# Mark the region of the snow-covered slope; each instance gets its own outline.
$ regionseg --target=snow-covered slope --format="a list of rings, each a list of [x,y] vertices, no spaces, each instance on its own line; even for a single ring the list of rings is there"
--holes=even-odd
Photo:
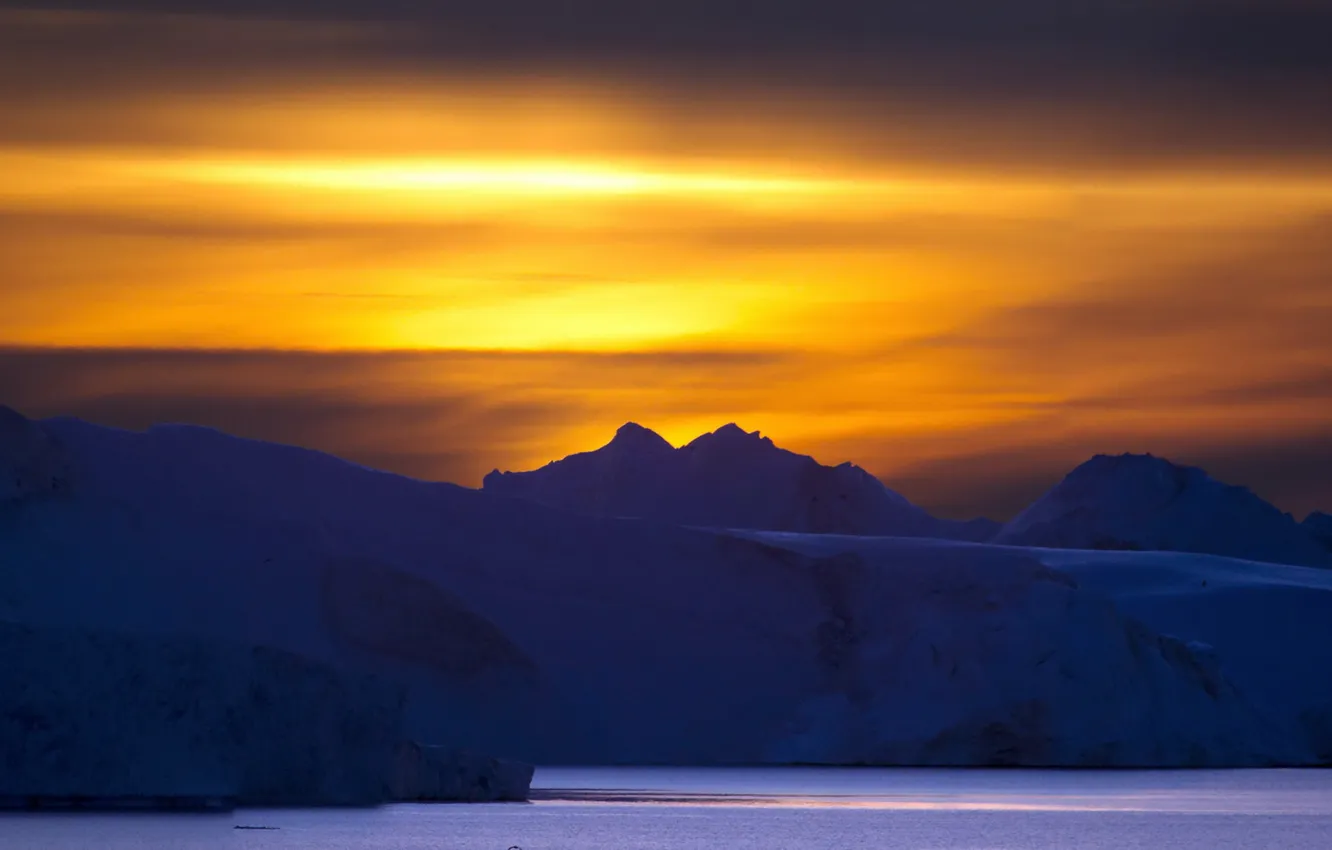
[[[490,493],[519,497],[590,515],[646,518],[674,524],[723,528],[750,528],[802,532],[943,537],[949,539],[984,540],[996,533],[998,524],[982,519],[965,522],[937,519],[884,486],[876,477],[849,463],[827,468],[811,458],[780,449],[769,439],[730,424],[676,449],[655,433],[632,422],[621,427],[609,444],[595,451],[573,455],[529,472],[493,472],[484,479],[483,489]]]
[[[1057,485],[1002,528],[992,542],[1028,546],[1085,549],[1114,549],[1194,552],[1279,563],[1332,567],[1332,555],[1321,547],[1289,516],[1245,489],[1216,481],[1199,468],[1180,466],[1150,455],[1098,455],[1075,469]]]
[[[1309,514],[1302,523],[1302,527],[1326,548],[1332,551],[1332,515],[1317,511]]]
[[[850,553],[804,552],[783,540],[832,542],[858,539],[775,534],[776,543],[652,522],[579,516],[517,499],[374,472],[315,452],[236,439],[207,429],[172,426],[135,434],[59,419],[40,428],[71,463],[73,488],[0,506],[0,617],[11,621],[217,638],[272,645],[344,667],[374,671],[408,687],[407,732],[416,739],[543,763],[689,763],[800,761],[959,764],[1300,764],[1315,759],[1305,725],[1265,712],[1262,702],[1227,680],[1227,655],[1198,651],[1129,620],[1101,593],[1074,585],[1028,550],[933,541],[865,539]],[[1280,648],[1299,660],[1303,645]]]

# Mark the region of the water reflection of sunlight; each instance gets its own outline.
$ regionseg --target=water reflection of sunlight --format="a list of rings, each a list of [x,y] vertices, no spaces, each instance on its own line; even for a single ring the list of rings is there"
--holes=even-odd
[[[744,807],[873,809],[911,811],[1111,811],[1130,812],[1199,810],[1192,807],[1182,809],[1171,805],[1159,795],[1127,795],[1111,797],[1076,795],[1047,795],[1019,798],[952,796],[900,798],[865,797],[832,795],[728,794],[614,791],[539,791],[533,793],[533,802],[559,805],[599,803],[614,804]]]
[[[1101,812],[1173,814],[1332,814],[1332,804],[1318,775],[1310,771],[1082,772],[938,770],[828,771],[777,768],[768,770],[627,770],[616,771],[543,769],[533,786],[532,800],[539,805],[653,806],[876,810],[910,812]]]

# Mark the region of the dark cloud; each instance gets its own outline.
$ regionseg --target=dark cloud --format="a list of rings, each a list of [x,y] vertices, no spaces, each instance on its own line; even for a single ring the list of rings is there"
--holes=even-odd
[[[786,113],[791,122],[859,124],[846,143],[863,153],[974,162],[986,160],[1043,165],[1225,159],[1282,152],[1301,161],[1325,162],[1332,135],[1332,51],[1326,50],[1332,6],[1293,0],[1083,0],[851,2],[613,0],[419,3],[406,0],[346,0],[338,3],[87,0],[62,5],[104,14],[78,22],[50,14],[49,4],[0,3],[43,12],[0,36],[0,88],[14,103],[49,104],[53,94],[184,92],[372,79],[383,75],[427,79],[571,78],[612,88],[635,87],[661,114],[663,125],[698,124],[706,117]],[[9,122],[2,137],[32,143],[79,136],[80,126],[46,109]],[[133,139],[134,128],[121,128],[121,139]],[[159,143],[171,135],[158,127]]]
[[[1035,62],[1064,61],[1070,70],[1133,66],[1150,73],[1166,68],[1202,69],[1224,75],[1329,67],[1321,25],[1332,19],[1332,13],[1323,4],[1290,0],[1087,0],[1074,4],[1052,0],[1028,0],[999,4],[981,0],[820,0],[673,0],[579,0],[557,4],[536,0],[470,0],[429,4],[408,0],[343,0],[316,4],[301,0],[73,0],[62,7],[95,11],[206,15],[222,20],[239,18],[407,25],[427,50],[446,56],[554,59],[591,56],[730,59],[869,56],[884,60],[926,54],[938,62],[964,65],[1000,55]],[[10,3],[6,5],[49,10],[50,4]]]

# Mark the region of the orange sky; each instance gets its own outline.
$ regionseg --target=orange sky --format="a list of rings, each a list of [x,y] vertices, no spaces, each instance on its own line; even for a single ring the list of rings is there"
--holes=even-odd
[[[1325,443],[1332,430],[1332,230],[1332,169],[1279,156],[1157,161],[998,162],[865,141],[911,137],[913,127],[858,120],[854,109],[760,97],[689,110],[651,89],[588,79],[386,75],[213,82],[206,93],[134,89],[80,100],[15,102],[20,132],[0,133],[0,345],[28,379],[0,385],[33,413],[81,412],[120,422],[189,415],[257,436],[303,442],[411,473],[475,483],[490,467],[523,468],[602,443],[622,420],[641,420],[677,443],[732,419],[827,461],[856,460],[913,495],[950,512],[1011,510],[1014,497],[963,493],[957,480],[978,470],[1024,495],[1090,451],[1151,450],[1246,471],[1243,454]],[[89,363],[39,380],[36,361],[80,349]],[[1304,511],[1328,491],[1304,488],[1272,495]],[[170,360],[178,350],[250,350]],[[87,349],[130,352],[99,361]],[[303,419],[287,408],[306,398]]]

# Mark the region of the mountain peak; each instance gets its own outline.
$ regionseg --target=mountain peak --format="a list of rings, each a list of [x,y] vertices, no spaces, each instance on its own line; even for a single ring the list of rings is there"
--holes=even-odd
[[[608,445],[635,449],[656,450],[662,449],[673,450],[672,446],[665,439],[655,432],[634,422],[630,421],[619,427],[611,441]]]
[[[1118,454],[1097,453],[1074,469],[1073,472],[1095,469],[1100,470],[1137,471],[1153,469],[1184,468],[1165,458],[1149,453],[1132,453],[1127,452]]]
[[[750,432],[746,431],[736,423],[732,422],[724,425],[712,432],[703,434],[691,442],[689,446],[703,446],[707,445],[729,447],[756,446],[764,446],[775,447],[771,439],[763,436],[759,431]]]
[[[1087,495],[1092,493],[1118,499],[1132,498],[1171,499],[1188,487],[1212,481],[1205,471],[1195,467],[1185,466],[1151,454],[1124,453],[1118,455],[1098,454],[1072,470],[1056,488],[1057,491]]]
[[[1327,555],[1294,520],[1247,489],[1219,481],[1200,468],[1176,464],[1164,458],[1145,454],[1100,455],[1078,466],[1046,494],[1005,525],[995,542],[1018,545],[1087,549],[1109,548],[1199,552],[1269,562],[1328,566]]]
[[[522,497],[565,509],[594,515],[646,518],[669,524],[819,533],[932,536],[971,540],[988,539],[998,527],[989,523],[958,523],[934,518],[863,470],[847,463],[833,468],[820,465],[814,458],[783,449],[757,431],[747,431],[732,421],[675,449],[657,434],[633,422],[624,423],[610,443],[597,450],[571,455],[532,471],[486,476],[482,489],[498,494]]]

